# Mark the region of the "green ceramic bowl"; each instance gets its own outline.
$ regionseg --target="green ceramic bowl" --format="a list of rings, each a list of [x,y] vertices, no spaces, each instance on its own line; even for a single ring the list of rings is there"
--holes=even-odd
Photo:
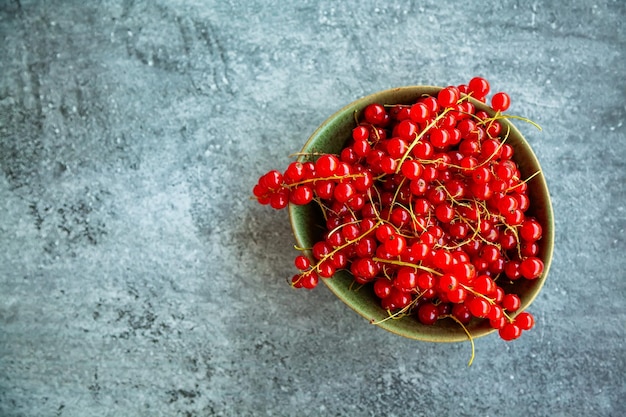
[[[390,104],[408,104],[413,103],[424,94],[435,95],[442,87],[426,86],[408,86],[382,91],[359,99],[341,109],[325,121],[312,135],[302,149],[302,153],[320,152],[325,153],[339,153],[349,138],[355,125],[355,117],[370,103]],[[514,291],[521,297],[521,311],[530,305],[539,293],[545,282],[552,259],[554,239],[554,226],[552,205],[544,176],[541,172],[528,182],[529,196],[532,203],[526,214],[535,216],[543,226],[539,257],[544,261],[544,273],[536,280],[516,280]],[[380,307],[379,302],[370,286],[359,287],[352,284],[352,275],[346,271],[339,271],[331,278],[322,280],[337,297],[359,314],[372,323],[376,323],[388,317],[388,313]],[[436,325],[428,326],[420,323],[413,316],[407,316],[383,321],[376,325],[400,336],[418,340],[434,342],[458,342],[468,340],[464,330],[452,320],[439,320]],[[289,209],[290,220],[297,245],[303,248],[309,248],[321,238],[323,221],[319,209],[313,204],[305,206],[297,206],[290,204]],[[515,148],[514,160],[518,163],[523,179],[541,170],[539,162],[530,146],[516,127],[504,119],[500,121],[504,128],[508,125],[510,132],[507,142]],[[465,326],[474,339],[494,331],[486,321],[474,320]],[[476,108],[494,114],[493,110],[484,104],[471,99]],[[507,292],[512,289],[504,287]]]

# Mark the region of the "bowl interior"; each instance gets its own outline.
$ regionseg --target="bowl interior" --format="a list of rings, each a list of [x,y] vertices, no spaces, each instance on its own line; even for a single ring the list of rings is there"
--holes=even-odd
[[[380,307],[379,302],[370,285],[360,286],[353,283],[352,276],[348,271],[339,271],[331,278],[322,280],[335,295],[355,311],[369,321],[391,332],[412,339],[435,342],[455,342],[468,340],[464,330],[452,320],[440,320],[433,326],[424,325],[411,315],[388,320],[388,313]],[[529,196],[531,204],[526,214],[537,218],[543,228],[539,257],[544,261],[544,272],[540,278],[533,280],[520,279],[515,282],[515,291],[520,297],[522,304],[518,311],[522,311],[532,303],[544,284],[551,263],[554,239],[553,213],[548,188],[539,163],[532,149],[516,127],[506,120],[502,118],[503,132],[510,129],[507,142],[514,147],[515,153],[513,158],[519,166],[523,178],[527,178],[538,172],[528,183]],[[339,153],[349,138],[355,125],[355,119],[366,106],[372,103],[389,104],[411,104],[425,94],[434,95],[442,88],[430,86],[410,86],[396,88],[376,93],[362,98],[346,106],[327,119],[312,135],[302,149],[302,153]],[[321,211],[313,204],[302,206],[289,204],[290,221],[298,247],[309,248],[321,238],[323,221]],[[473,320],[466,327],[474,339],[494,331],[485,320]],[[484,104],[472,99],[473,104],[479,109],[484,110],[493,115],[493,110]],[[507,286],[499,282],[508,291]],[[312,257],[309,251],[307,256]]]

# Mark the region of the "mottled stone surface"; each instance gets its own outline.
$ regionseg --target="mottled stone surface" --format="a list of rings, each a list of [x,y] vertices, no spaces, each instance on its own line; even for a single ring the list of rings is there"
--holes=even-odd
[[[626,196],[625,192],[626,4],[622,0],[503,2],[398,1],[105,1],[101,2],[0,0],[0,416],[382,416],[625,416]],[[552,193],[557,229],[555,256],[547,286],[531,308],[537,319],[536,329],[510,344],[495,336],[477,339],[475,364],[468,368],[470,344],[436,345],[404,340],[366,323],[322,287],[312,292],[293,291],[284,280],[292,274],[293,241],[285,212],[274,212],[249,200],[250,189],[261,172],[288,164],[289,157],[328,115],[356,98],[381,89],[408,84],[458,85],[476,74],[488,77],[494,89],[508,91],[514,99],[510,113],[529,117],[543,126],[543,132],[519,123],[540,158]]]

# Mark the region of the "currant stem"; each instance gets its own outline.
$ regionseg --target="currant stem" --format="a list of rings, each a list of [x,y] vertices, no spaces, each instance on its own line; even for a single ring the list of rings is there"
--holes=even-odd
[[[490,303],[491,305],[495,305],[495,301],[493,298],[487,297],[487,296],[476,291],[471,287],[467,286],[464,284],[460,284],[460,286],[467,290],[469,292],[476,296],[484,299]]]
[[[391,265],[411,267],[415,269],[420,269],[438,276],[442,276],[442,273],[434,269],[417,264],[415,264],[398,260],[391,260],[375,257],[371,258],[377,262],[389,264]]]
[[[396,169],[396,173],[399,173],[404,162],[412,150],[424,135],[440,120],[452,109],[450,108],[446,108],[434,119],[418,134],[416,136],[408,147],[406,151],[398,163],[398,167]]]
[[[390,319],[396,319],[404,317],[406,315],[403,313],[407,313],[420,299],[423,296],[424,292],[417,295],[409,304],[400,310],[393,313],[389,310],[386,311],[390,314],[386,317],[377,321],[371,320],[370,323],[374,325],[378,325],[385,322]]]

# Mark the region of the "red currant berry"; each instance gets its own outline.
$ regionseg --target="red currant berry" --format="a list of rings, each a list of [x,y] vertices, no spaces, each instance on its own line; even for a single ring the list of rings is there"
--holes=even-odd
[[[475,291],[479,293],[487,296],[491,296],[496,290],[496,284],[494,280],[490,277],[486,275],[480,275],[473,281],[473,287]]]
[[[270,196],[270,206],[275,209],[281,209],[285,208],[288,204],[289,200],[289,194],[286,190],[282,190]]]
[[[409,211],[402,207],[396,207],[391,210],[389,219],[396,227],[400,228],[408,224],[411,219],[411,215]]]
[[[357,256],[365,258],[366,257],[372,257],[375,253],[376,248],[377,244],[373,237],[364,237],[357,242],[355,246],[355,252]]]
[[[318,158],[315,164],[315,168],[317,173],[320,177],[329,177],[333,175],[337,170],[339,166],[340,161],[336,156],[329,154],[324,154]]]
[[[366,122],[376,126],[383,126],[386,122],[388,118],[388,115],[383,105],[374,103],[366,106],[363,112],[363,115]]]
[[[319,276],[323,277],[324,278],[329,278],[333,276],[335,272],[336,269],[332,261],[333,260],[328,259],[320,263],[317,268]]]
[[[438,220],[443,223],[450,223],[452,219],[453,219],[455,215],[455,211],[453,207],[449,203],[445,203],[438,204],[435,208],[435,215]]]
[[[458,288],[459,283],[457,277],[449,273],[446,273],[440,277],[438,285],[440,290],[443,292],[447,292],[452,291]]]
[[[497,207],[499,212],[503,214],[513,212],[511,211],[517,210],[519,206],[518,201],[516,198],[510,195],[503,195],[498,201]]]
[[[539,245],[535,242],[523,242],[520,246],[520,253],[522,257],[534,257],[538,255],[539,251]]]
[[[447,297],[450,302],[456,304],[464,302],[467,299],[468,293],[463,287],[457,287],[456,289],[447,292]]]
[[[524,212],[529,208],[530,202],[530,201],[527,195],[518,193],[514,193],[513,196],[517,199],[518,203],[518,209],[523,212]]]
[[[490,90],[490,86],[487,80],[481,77],[474,77],[469,81],[468,86],[468,92],[472,94],[474,98],[479,99],[486,97]]]
[[[370,129],[366,126],[362,125],[355,127],[352,132],[352,136],[355,141],[365,141],[370,138],[369,137],[370,133]]]
[[[520,297],[515,294],[506,294],[503,298],[501,305],[505,310],[513,312],[520,308],[521,302]]]
[[[520,273],[524,278],[529,279],[535,279],[539,277],[543,273],[544,265],[541,259],[534,257],[530,257],[521,261],[520,268]]]
[[[501,160],[510,160],[514,154],[514,150],[512,146],[508,144],[504,144],[503,146],[502,144],[500,156]]]
[[[499,334],[502,339],[506,341],[510,341],[519,338],[522,332],[519,326],[512,323],[505,323],[499,330]]]
[[[515,226],[519,225],[523,222],[525,217],[523,212],[519,209],[518,209],[507,212],[502,214],[507,225],[511,226]]]
[[[540,223],[536,220],[532,218],[528,218],[519,226],[519,231],[520,237],[524,240],[528,242],[532,242],[536,241],[540,239],[542,235],[542,227]],[[517,206],[517,201],[514,197],[510,197],[515,200]]]
[[[475,168],[472,173],[472,178],[475,183],[482,184],[488,183],[491,179],[492,177],[490,169],[486,166],[481,166],[476,168]]]
[[[409,114],[412,121],[416,123],[424,123],[430,116],[430,111],[426,104],[421,102],[419,102],[411,106]]]
[[[530,313],[526,312],[521,312],[516,316],[514,320],[514,324],[518,326],[521,330],[525,330],[523,331],[529,330],[534,326],[535,322],[534,318]]]
[[[412,153],[415,158],[423,160],[428,160],[433,157],[434,151],[434,147],[430,142],[426,141],[419,141],[413,146]]]
[[[417,161],[413,160],[407,160],[402,164],[401,171],[404,176],[411,181],[416,180],[420,177],[423,171],[423,165]]]
[[[410,120],[403,120],[399,123],[398,123],[395,129],[396,134],[402,139],[407,141],[411,141],[415,140],[418,133],[418,126],[414,121]]]
[[[471,313],[474,317],[483,318],[487,317],[489,313],[491,308],[491,304],[485,299],[481,297],[474,297],[466,303]]]
[[[390,139],[387,143],[387,152],[392,158],[397,159],[403,157],[408,149],[408,144],[404,139],[397,137]]]
[[[459,92],[457,88],[453,87],[448,87],[439,91],[437,95],[437,101],[438,105],[442,108],[449,107],[456,103],[459,99]]]
[[[429,302],[421,305],[418,309],[418,318],[421,323],[427,325],[434,325],[438,319],[439,313],[437,306],[434,304]]]
[[[487,133],[489,137],[494,138],[498,138],[502,131],[502,125],[497,121],[491,121],[487,126]],[[499,151],[498,154],[501,154],[501,151]]]
[[[520,278],[521,277],[521,273],[520,268],[521,264],[520,261],[514,260],[510,260],[512,261],[507,261],[504,266],[504,272],[507,277],[512,280],[516,280]]]
[[[396,171],[398,164],[397,160],[391,157],[392,156],[383,155],[380,160],[380,167],[382,171],[386,174],[392,174]]]
[[[494,110],[502,112],[506,111],[510,105],[510,97],[507,93],[503,92],[498,92],[493,95],[491,101],[491,106]]]
[[[392,288],[391,293],[388,298],[389,298],[392,306],[396,309],[402,309],[409,305],[412,301],[412,297],[410,293],[409,293]]]
[[[283,175],[276,170],[271,170],[261,177],[260,182],[261,185],[270,190],[274,190],[280,188],[283,182]]]
[[[505,326],[508,322],[507,321],[507,317],[503,316],[496,319],[490,319],[489,324],[490,322],[490,326],[494,329],[498,329],[498,330]]]
[[[425,97],[419,100],[418,103],[422,103],[425,104],[429,111],[429,114],[434,117],[434,115],[438,112],[439,108],[438,102],[437,101],[435,97],[429,96],[430,97]]]
[[[453,258],[449,251],[445,249],[437,249],[433,255],[433,261],[436,267],[443,270],[448,270],[452,264]]]
[[[315,288],[318,284],[319,280],[319,277],[317,273],[313,271],[310,271],[300,276],[299,283],[302,287],[307,289],[311,289]]]
[[[312,248],[312,253],[315,259],[319,260],[323,258],[329,254],[332,251],[332,247],[325,242],[324,241],[320,241],[316,243],[315,243]]]
[[[463,324],[467,324],[472,320],[472,315],[469,309],[465,303],[461,303],[453,305],[451,313],[456,319]]]
[[[284,180],[288,183],[294,183],[299,181],[303,179],[304,173],[304,165],[300,162],[295,161],[290,163],[285,171],[284,176]]]
[[[417,275],[417,284],[419,289],[423,291],[425,290],[432,289],[435,285],[436,281],[433,275],[427,272],[424,272]]]
[[[399,269],[395,278],[393,281],[393,286],[403,291],[413,291],[417,286],[417,275],[414,269],[410,267],[403,267]]]
[[[392,239],[386,241],[383,245],[386,252],[392,257],[396,257],[402,254],[406,248],[406,242],[405,238],[399,235],[394,235]]]
[[[335,268],[336,269],[342,269],[346,267],[348,263],[349,256],[344,252],[348,252],[346,251],[339,251],[330,256],[330,260]]]
[[[504,312],[504,311],[501,306],[497,305],[492,305],[487,317],[490,320],[498,320],[503,317],[505,317]]]
[[[515,233],[512,229],[507,228],[500,234],[499,241],[501,247],[505,250],[510,250],[518,246],[518,242],[517,237]]]
[[[391,282],[385,278],[379,278],[374,281],[373,288],[374,292],[378,298],[383,299],[387,298],[391,294],[392,286]]]
[[[299,255],[294,259],[294,263],[296,268],[303,271],[308,269],[311,265],[310,259],[303,255]]]
[[[432,128],[430,131],[430,140],[432,145],[436,148],[442,149],[449,145],[450,139],[450,135],[449,131],[445,128]]]
[[[462,240],[467,236],[470,231],[470,227],[467,223],[460,221],[451,221],[448,231],[450,235],[454,238],[458,240]]]
[[[378,263],[371,258],[360,258],[356,265],[357,271],[357,275],[371,279],[375,277],[380,271],[380,267]]]
[[[362,157],[366,157],[370,154],[371,148],[370,144],[367,140],[363,140],[359,139],[354,141],[352,148],[357,156]]]
[[[335,200],[341,203],[345,203],[356,194],[356,190],[352,184],[348,182],[349,183],[340,183],[336,185],[333,194]]]
[[[309,203],[313,200],[314,193],[312,189],[309,185],[300,185],[291,191],[290,196],[290,200],[293,204],[300,205],[305,205]]]

